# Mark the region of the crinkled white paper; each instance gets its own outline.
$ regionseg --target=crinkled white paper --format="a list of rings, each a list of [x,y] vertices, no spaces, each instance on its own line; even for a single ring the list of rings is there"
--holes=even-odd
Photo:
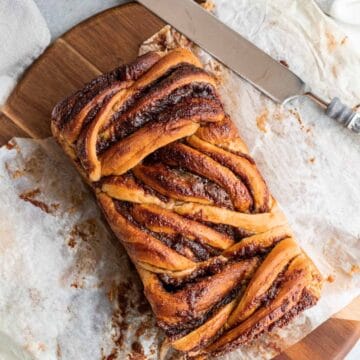
[[[217,77],[220,91],[225,108],[231,115],[276,198],[284,210],[300,244],[317,265],[326,280],[322,297],[317,306],[300,315],[287,327],[261,337],[250,345],[224,357],[228,359],[247,359],[270,358],[283,349],[298,341],[331,316],[345,306],[360,293],[360,280],[358,275],[360,268],[360,138],[324,115],[323,111],[307,98],[298,98],[286,107],[274,103],[258,92],[255,88],[221,65],[198,47],[192,46],[193,50],[201,57],[207,69]],[[318,94],[326,100],[338,95],[345,103],[353,106],[360,103],[360,57],[352,50],[349,39],[326,17],[313,2],[287,0],[277,1],[255,0],[216,0],[215,13],[219,18],[297,74]],[[141,53],[188,45],[187,41],[170,28],[166,27],[142,46]]]
[[[152,354],[148,359],[157,358],[160,333],[156,330],[151,314],[142,299],[139,281],[124,252],[105,227],[93,198],[58,147],[51,141],[40,142],[17,140],[17,146],[10,150],[4,147],[0,152],[0,356],[13,351],[21,360],[24,352],[34,359],[97,359],[112,354],[119,359],[143,359],[141,353]],[[300,339],[348,303],[359,294],[360,205],[360,138],[338,125],[307,99],[298,99],[285,108],[268,100],[248,84],[195,48],[210,71],[214,71],[220,82],[220,90],[226,109],[233,118],[272,191],[284,210],[300,244],[314,261],[326,279],[323,295],[317,306],[305,312],[285,328],[261,337],[253,343],[225,357],[229,359],[251,359],[268,358]],[[271,0],[217,0],[216,13],[220,18],[278,60],[286,64],[325,99],[336,95],[353,107],[360,102],[360,59],[352,50],[349,39],[310,1]],[[149,41],[147,48],[156,47],[156,41]],[[171,33],[166,32],[168,44],[173,40]],[[135,338],[143,332],[142,336],[137,343]]]
[[[7,147],[0,148],[0,359],[86,360],[91,359],[125,359],[128,354],[141,356],[143,352],[149,355],[148,359],[155,359],[155,349],[159,338],[150,309],[142,295],[140,282],[123,249],[108,230],[92,195],[53,139],[38,141],[17,138]]]
[[[228,70],[222,68],[218,75],[222,81],[221,94],[227,111],[231,114],[272,191],[284,210],[300,244],[317,265],[326,279],[322,297],[317,306],[307,311],[285,328],[262,338],[259,343],[263,353],[269,358],[278,350],[298,341],[312,330],[346,305],[360,293],[359,269],[360,259],[360,138],[324,115],[323,111],[306,98],[299,98],[286,107],[275,104],[256,91],[253,87]],[[360,104],[360,57],[345,34],[310,1],[279,0],[275,1],[257,0],[216,0],[217,16],[276,59],[286,64],[307,83],[318,94],[328,100],[336,95],[352,107]],[[256,345],[248,354],[256,359]],[[228,358],[237,359],[236,355],[229,355]],[[268,341],[276,346],[268,346]]]

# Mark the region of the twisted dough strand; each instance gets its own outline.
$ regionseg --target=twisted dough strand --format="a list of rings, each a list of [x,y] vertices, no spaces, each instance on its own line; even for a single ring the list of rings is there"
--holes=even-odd
[[[304,309],[315,304],[320,295],[321,278],[316,268],[296,243],[284,215],[270,194],[266,184],[232,122],[224,110],[218,95],[214,78],[203,70],[200,62],[188,49],[178,49],[162,57],[154,52],[144,55],[131,64],[123,66],[99,77],[55,107],[52,116],[52,131],[95,192],[99,203],[113,231],[125,247],[143,282],[145,294],[151,305],[159,324],[164,329],[172,347],[192,357],[202,358],[223,353],[250,340],[277,325],[282,326]]]

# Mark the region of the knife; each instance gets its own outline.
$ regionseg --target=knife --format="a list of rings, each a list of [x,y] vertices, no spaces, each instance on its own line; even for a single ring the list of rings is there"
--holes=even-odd
[[[356,133],[360,133],[360,114],[341,102],[339,98],[335,97],[329,102],[324,100],[311,91],[308,85],[286,67],[272,58],[249,41],[217,19],[214,15],[205,10],[193,0],[137,0],[143,5],[179,31],[214,57],[250,83],[267,96],[277,103],[283,104],[295,97],[304,95],[310,98],[324,108],[327,115],[339,122]]]

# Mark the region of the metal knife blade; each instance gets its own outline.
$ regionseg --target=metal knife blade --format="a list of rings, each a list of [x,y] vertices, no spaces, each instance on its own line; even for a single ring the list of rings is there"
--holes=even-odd
[[[292,98],[301,95],[306,95],[326,110],[326,114],[354,132],[360,134],[360,113],[354,111],[335,97],[329,102],[322,99],[313,92],[309,88],[297,75],[265,53],[232,29],[224,24],[192,0],[137,0],[143,5],[167,22],[217,59],[253,85],[263,93],[276,102],[283,103]]]
[[[266,95],[278,103],[282,103],[291,97],[304,94],[307,90],[304,82],[296,75],[229,27],[224,24],[192,0],[139,0],[139,2],[182,33],[221,62],[257,88]]]

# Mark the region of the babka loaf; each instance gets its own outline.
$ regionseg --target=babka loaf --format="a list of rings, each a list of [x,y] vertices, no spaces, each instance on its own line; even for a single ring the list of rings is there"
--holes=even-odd
[[[159,326],[165,331],[170,346],[191,358],[205,358],[219,355],[251,340],[276,326],[283,326],[303,310],[315,304],[319,298],[322,279],[317,269],[295,241],[286,219],[269,190],[247,148],[224,109],[217,92],[215,79],[203,69],[199,60],[188,49],[177,49],[163,56],[156,53],[149,53],[138,58],[134,63],[122,66],[95,79],[79,91],[57,104],[52,113],[52,132],[93,189],[100,205],[114,233],[125,247],[143,282],[145,295],[151,305]]]

